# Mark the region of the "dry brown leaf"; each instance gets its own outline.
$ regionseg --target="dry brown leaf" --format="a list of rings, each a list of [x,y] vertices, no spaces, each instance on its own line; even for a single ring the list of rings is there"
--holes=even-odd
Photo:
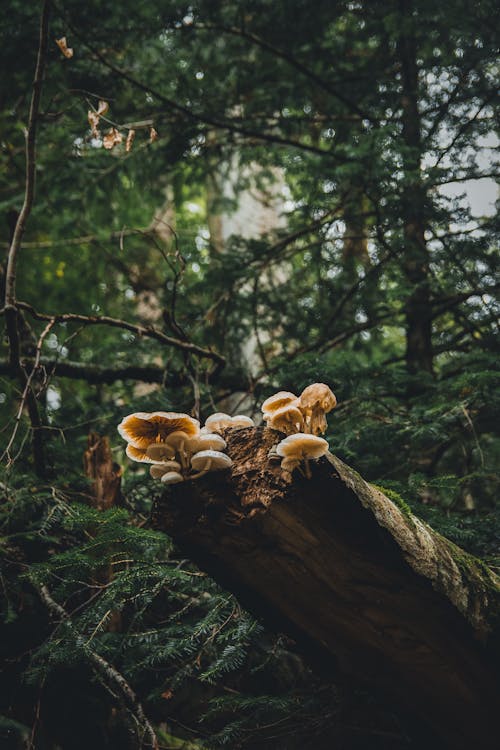
[[[157,140],[158,136],[158,134],[155,128],[151,126],[150,131],[150,143],[152,143]]]
[[[109,109],[109,103],[103,100],[99,100],[98,104],[97,113],[100,116],[106,114]]]
[[[160,696],[166,700],[170,700],[173,696],[173,691],[170,689],[166,689]]]
[[[92,110],[88,110],[88,121],[91,127],[92,134],[94,138],[100,138],[100,133],[98,128],[100,119],[98,114]]]
[[[66,36],[61,38],[55,40],[60,50],[64,57],[69,59],[73,57],[74,52],[72,48],[68,48]]]
[[[133,141],[135,137],[135,131],[134,129],[130,129],[127,136],[126,140],[125,149],[127,153],[130,152],[132,147]]]
[[[120,132],[116,128],[112,128],[103,136],[103,145],[105,149],[111,150],[117,144],[122,142],[123,138]]]

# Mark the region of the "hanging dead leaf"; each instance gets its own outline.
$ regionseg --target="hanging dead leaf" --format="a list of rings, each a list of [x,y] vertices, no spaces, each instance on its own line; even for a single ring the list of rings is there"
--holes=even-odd
[[[134,129],[130,129],[127,136],[126,140],[125,149],[127,153],[131,151],[132,146],[135,136],[135,131]]]
[[[158,136],[158,134],[155,128],[151,126],[150,131],[150,143],[152,143],[157,140]]]
[[[99,100],[98,104],[97,113],[100,116],[106,114],[109,109],[109,103],[103,100]]]
[[[166,700],[170,700],[173,696],[173,691],[170,689],[166,689],[160,696]]]
[[[68,48],[66,36],[61,38],[55,40],[60,50],[64,57],[69,59],[73,57],[74,52],[72,48]]]
[[[103,136],[103,145],[105,149],[111,150],[117,144],[122,142],[123,138],[120,132],[116,128],[112,128]]]
[[[91,131],[94,138],[100,138],[100,133],[98,128],[100,119],[97,113],[92,110],[88,110],[88,121],[91,127]]]

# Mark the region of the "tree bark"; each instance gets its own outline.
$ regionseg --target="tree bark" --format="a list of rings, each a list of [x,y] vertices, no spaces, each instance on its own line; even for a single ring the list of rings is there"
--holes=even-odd
[[[85,475],[92,480],[92,506],[100,510],[106,510],[121,503],[121,468],[113,459],[109,439],[101,436],[92,431],[88,437],[88,446],[83,458]]]
[[[153,525],[171,535],[183,551],[225,587],[231,590],[249,610],[272,627],[290,634],[314,667],[335,669],[384,691],[390,699],[423,722],[430,741],[439,742],[439,748],[496,748],[495,732],[500,708],[498,616],[500,609],[499,579],[483,563],[452,544],[410,513],[403,503],[398,506],[333,455],[314,464],[310,481],[295,472],[292,477],[267,457],[279,434],[264,428],[250,428],[225,434],[233,466],[229,473],[217,472],[171,487],[153,509]]]

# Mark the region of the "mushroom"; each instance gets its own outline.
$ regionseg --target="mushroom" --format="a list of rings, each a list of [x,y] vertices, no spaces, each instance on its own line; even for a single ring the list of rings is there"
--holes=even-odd
[[[210,471],[221,470],[228,468],[232,466],[232,461],[230,457],[223,453],[215,450],[204,450],[194,454],[191,458],[191,467],[199,472],[189,477],[194,479],[199,477]]]
[[[325,434],[327,427],[327,423],[325,414],[332,410],[336,405],[337,401],[335,396],[329,387],[323,383],[314,383],[305,388],[299,399],[299,407],[304,415],[306,423],[309,428],[309,432],[314,435]]]
[[[297,459],[289,457],[281,458],[281,468],[286,471],[292,473],[294,469],[298,467],[301,462]],[[155,467],[152,467],[151,469],[151,470]]]
[[[150,468],[150,475],[155,479],[161,479],[165,473],[170,472],[175,472],[180,473],[181,469],[181,466],[179,462],[172,460],[159,463],[154,463]]]
[[[199,436],[190,440],[189,444],[192,454],[203,450],[210,450],[223,451],[226,447],[226,441],[217,433],[207,433],[199,434]]]
[[[247,416],[243,415],[236,415],[231,418],[231,424],[228,426],[232,429],[241,429],[255,426],[253,419]]]
[[[206,419],[205,424],[205,429],[210,432],[215,432],[219,433],[223,429],[230,428],[232,421],[232,417],[225,413],[214,413]]]
[[[168,435],[165,441],[166,445],[173,449],[176,455],[179,459],[182,467],[185,468],[189,465],[189,457],[196,449],[190,449],[190,444],[195,437],[196,441],[199,437],[194,435],[192,439],[187,433],[182,430],[177,430]]]
[[[162,476],[160,481],[165,484],[173,484],[178,483],[184,481],[183,476],[179,473],[175,471],[168,471]]]
[[[265,419],[267,414],[272,414],[283,407],[288,405],[297,400],[297,396],[290,392],[280,391],[265,400],[261,407]]]
[[[300,410],[292,403],[275,410],[268,418],[266,414],[264,418],[268,421],[268,426],[273,429],[283,432],[288,435],[299,432],[303,426],[303,416]]]
[[[233,417],[225,413],[215,413],[207,418],[204,429],[211,433],[215,432],[219,433],[224,429],[240,429],[254,426],[254,422],[251,418],[244,415],[237,415]]]
[[[147,456],[154,462],[162,462],[173,458],[175,454],[174,447],[166,443],[153,443],[148,446],[146,452]]]
[[[287,437],[280,442],[276,449],[278,455],[285,459],[292,459],[298,462],[304,461],[305,467],[305,473],[307,478],[311,478],[311,474],[309,464],[309,459],[317,459],[326,454],[329,448],[328,443],[325,439],[311,434],[297,433]],[[288,461],[283,469],[290,465]]]
[[[149,455],[147,451],[137,448],[131,444],[126,445],[126,455],[132,460],[138,462],[152,463],[155,461]]]
[[[138,412],[124,418],[117,428],[121,436],[134,447],[146,450],[151,443],[164,442],[167,436],[176,430],[182,430],[190,437],[197,435],[200,430],[199,422],[186,414],[171,412],[156,412],[150,413]]]

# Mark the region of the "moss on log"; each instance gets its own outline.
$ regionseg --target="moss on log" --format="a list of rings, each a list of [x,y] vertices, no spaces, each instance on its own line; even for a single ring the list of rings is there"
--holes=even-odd
[[[240,599],[243,605],[274,628],[291,634],[311,663],[325,671],[336,668],[362,682],[372,684],[420,718],[429,728],[429,737],[437,737],[444,747],[497,748],[496,727],[500,706],[498,621],[500,610],[499,578],[484,564],[432,530],[407,509],[396,504],[332,454],[314,464],[311,479],[282,472],[279,463],[270,462],[267,455],[279,434],[264,428],[250,428],[225,434],[234,467],[227,473],[217,472],[171,487],[153,509],[153,525],[171,535],[188,556]]]

